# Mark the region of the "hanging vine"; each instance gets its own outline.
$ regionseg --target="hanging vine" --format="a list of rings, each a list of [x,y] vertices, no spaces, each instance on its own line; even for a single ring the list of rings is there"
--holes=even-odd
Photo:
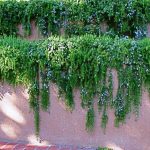
[[[123,35],[127,35],[133,37],[140,38],[146,35],[146,25],[150,20],[150,0],[121,0],[123,1],[117,0],[46,0],[48,1],[42,0],[32,0],[26,1],[8,0],[0,1],[0,35],[18,35],[18,30],[17,26],[22,23],[24,31],[24,36],[31,35],[31,21],[34,21],[41,32],[42,35],[46,37],[49,35],[54,34],[60,35],[61,29],[63,29],[67,36],[76,35],[82,35],[86,33],[90,34],[94,34],[101,35],[103,32],[100,23],[104,22],[108,24],[108,34],[112,35],[116,34],[120,36]]]
[[[95,95],[99,95],[97,102],[99,111],[102,115],[101,122],[101,126],[105,129],[109,119],[108,110],[110,108],[114,109],[115,117],[115,125],[117,126],[125,122],[127,115],[134,113],[137,118],[139,114],[139,109],[141,104],[142,88],[144,85],[150,92],[150,39],[137,40],[126,38],[120,38],[116,37],[115,39],[108,36],[83,35],[83,36],[69,38],[51,37],[45,40],[31,42],[17,38],[11,37],[0,37],[0,77],[1,81],[5,81],[15,85],[22,84],[29,87],[29,101],[30,107],[34,114],[35,130],[36,135],[39,136],[40,128],[40,110],[49,111],[50,101],[50,94],[49,83],[53,82],[57,84],[59,91],[59,95],[64,97],[64,101],[67,107],[71,111],[73,111],[75,104],[73,94],[73,88],[80,88],[81,104],[84,109],[87,110],[86,121],[86,127],[87,131],[92,131],[94,127],[95,117],[94,109]],[[119,83],[116,98],[113,94],[113,76],[112,71],[113,69],[117,70]]]

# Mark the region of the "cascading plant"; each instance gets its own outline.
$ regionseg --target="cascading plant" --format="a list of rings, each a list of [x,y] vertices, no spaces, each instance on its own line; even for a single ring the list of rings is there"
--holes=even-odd
[[[58,86],[59,92],[59,96],[63,96],[65,104],[69,111],[73,111],[75,105],[73,93],[73,89],[77,88],[80,90],[81,100],[81,106],[87,111],[86,122],[86,130],[91,132],[94,128],[95,116],[95,103],[97,103],[99,112],[102,115],[101,120],[101,127],[105,129],[109,118],[108,113],[108,109],[113,109],[115,114],[115,125],[118,126],[125,122],[127,115],[134,113],[138,118],[141,102],[142,90],[143,86],[150,91],[150,39],[147,38],[140,40],[125,38],[112,38],[108,36],[87,35],[81,36],[75,36],[71,38],[53,37],[44,40],[31,42],[17,38],[4,36],[0,38],[0,80],[6,82],[17,85],[21,84],[28,88],[30,109],[34,112],[35,132],[38,137],[39,136],[40,130],[40,110],[49,111],[50,101],[50,92],[49,85],[53,82]],[[118,88],[116,97],[113,94],[114,87],[113,82],[113,70],[116,70],[118,77]]]

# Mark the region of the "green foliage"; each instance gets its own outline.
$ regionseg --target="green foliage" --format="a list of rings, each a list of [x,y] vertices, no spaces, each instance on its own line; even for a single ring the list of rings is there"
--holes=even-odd
[[[39,137],[40,127],[40,114],[38,106],[34,111],[34,120],[35,130],[35,134],[38,138]]]
[[[41,90],[41,106],[43,110],[47,111],[49,107],[50,104],[49,99],[50,95],[49,94],[49,81],[47,77],[47,74],[48,72],[45,65],[44,67],[44,71],[41,71],[41,81],[42,79],[41,83],[41,87],[42,85]],[[42,70],[42,66],[40,69]]]
[[[28,85],[29,81],[28,74],[30,70],[29,65],[30,62],[27,54],[30,48],[31,50],[33,43],[32,44],[29,42],[15,38],[9,37],[2,37],[4,38],[0,39],[0,76],[1,80],[6,80],[10,83],[14,82],[13,83],[15,84],[22,83],[26,85],[26,82]]]
[[[91,131],[92,131],[94,127],[94,121],[95,123],[94,119],[95,121],[94,109],[93,108],[89,108],[89,109],[87,113],[86,120],[86,130]]]
[[[49,107],[50,103],[49,102],[49,82],[42,82],[41,96],[41,105],[42,109],[47,111]]]
[[[30,107],[33,111],[34,115],[34,121],[35,129],[35,133],[37,137],[39,136],[40,128],[40,115],[39,100],[40,93],[39,80],[39,67],[38,63],[35,62],[35,64],[32,71],[33,72],[32,79],[30,82],[29,89],[28,94],[29,92],[29,101]]]
[[[150,92],[150,39],[137,40],[125,38],[113,38],[106,36],[85,35],[69,38],[55,37],[51,37],[45,40],[35,42],[31,42],[12,37],[0,37],[0,79],[13,84],[22,84],[29,87],[29,102],[31,110],[34,112],[36,134],[39,135],[40,125],[40,107],[45,111],[48,111],[50,103],[49,98],[49,82],[53,82],[57,84],[59,90],[60,96],[64,96],[66,107],[73,111],[74,105],[73,89],[78,88],[80,89],[82,102],[81,103],[82,107],[88,110],[86,118],[86,129],[90,131],[94,126],[94,98],[96,94],[98,97],[98,104],[99,112],[102,113],[101,127],[105,128],[109,118],[107,110],[110,106],[114,110],[115,116],[115,125],[117,126],[125,122],[126,116],[133,112],[138,117],[141,101],[142,87],[145,86]],[[116,98],[113,94],[113,78],[112,71],[113,69],[117,70],[119,83]]]
[[[120,36],[125,35],[138,38],[144,37],[145,33],[146,24],[150,22],[150,0],[89,0],[34,0],[28,1],[6,0],[0,2],[0,35],[2,36],[0,39],[0,80],[16,85],[23,84],[29,88],[29,105],[34,114],[35,132],[39,137],[40,127],[40,109],[48,112],[50,104],[50,98],[49,85],[50,81],[57,84],[59,91],[59,95],[64,97],[64,101],[67,107],[71,112],[74,108],[73,88],[80,88],[81,102],[82,107],[88,110],[86,118],[86,130],[91,131],[94,126],[94,97],[98,94],[98,108],[100,113],[102,113],[101,123],[101,127],[105,129],[108,121],[108,108],[111,107],[115,113],[115,125],[118,126],[125,121],[127,115],[133,113],[138,117],[141,100],[142,89],[143,85],[147,88],[150,94],[150,39],[136,40],[132,39],[115,37],[114,39],[109,36],[99,36],[103,34],[100,24],[105,22],[109,25],[107,34],[112,35],[116,34]],[[53,36],[43,41],[31,42],[12,37],[6,37],[6,35],[18,36],[18,25],[22,24],[25,37],[31,34],[31,22],[34,21],[41,32],[43,36],[56,35],[60,35],[63,28],[66,37],[73,37],[71,38],[62,38]],[[116,98],[113,94],[113,82],[112,69],[116,70],[118,74],[119,85]],[[92,34],[96,35],[85,35],[85,33]],[[78,37],[72,35],[83,35]]]
[[[25,36],[31,34],[31,21],[35,21],[42,34],[45,36],[52,34],[60,35],[60,29],[64,29],[66,34],[70,36],[71,35],[81,35],[87,33],[92,34],[90,33],[101,34],[101,30],[100,23],[103,22],[107,22],[109,26],[109,31],[113,32],[119,35],[142,36],[141,33],[145,34],[144,33],[145,24],[150,21],[150,1],[148,0],[114,0],[32,0],[26,1],[8,0],[0,1],[0,35],[6,34],[7,35],[17,35],[17,24],[23,24],[23,29],[25,29]]]
[[[106,148],[98,147],[98,149],[96,150],[114,150],[109,148],[104,147]]]

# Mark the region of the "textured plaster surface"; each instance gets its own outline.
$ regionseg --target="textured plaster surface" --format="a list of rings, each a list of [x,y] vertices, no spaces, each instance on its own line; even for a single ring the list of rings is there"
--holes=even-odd
[[[65,106],[63,103],[63,99],[58,99],[58,93],[56,85],[51,84],[50,93],[51,105],[49,113],[41,112],[41,132],[40,136],[41,140],[41,143],[38,142],[34,135],[33,115],[29,108],[28,103],[28,95],[27,90],[22,87],[18,87],[14,88],[12,86],[5,84],[0,84],[0,93],[1,97],[0,106],[0,139],[5,139],[10,140],[14,142],[19,141],[24,141],[28,142],[32,144],[43,144],[41,145],[50,144],[57,144],[79,146],[107,146],[116,150],[150,150],[150,106],[149,97],[147,92],[143,91],[142,102],[140,110],[140,115],[137,121],[135,115],[131,115],[127,120],[126,123],[118,128],[114,128],[114,118],[113,111],[109,110],[109,122],[107,127],[105,135],[100,126],[101,115],[98,112],[95,104],[95,109],[96,114],[95,119],[95,127],[93,132],[89,133],[85,130],[85,120],[86,110],[83,110],[80,105],[81,102],[80,97],[80,92],[76,89],[74,92],[74,97],[76,105],[75,109],[72,113],[66,110]],[[117,87],[117,80],[115,79],[118,74],[114,71],[113,73],[115,82],[114,86]],[[116,94],[116,87],[113,94]],[[95,103],[97,102],[95,97]]]

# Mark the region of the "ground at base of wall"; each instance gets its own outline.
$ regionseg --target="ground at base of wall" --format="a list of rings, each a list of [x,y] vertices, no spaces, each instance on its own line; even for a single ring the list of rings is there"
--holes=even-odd
[[[111,150],[113,149],[102,148],[98,147],[100,148],[88,147],[82,147],[62,145],[54,145],[42,146],[34,145],[19,143],[6,142],[0,141],[0,150]]]

